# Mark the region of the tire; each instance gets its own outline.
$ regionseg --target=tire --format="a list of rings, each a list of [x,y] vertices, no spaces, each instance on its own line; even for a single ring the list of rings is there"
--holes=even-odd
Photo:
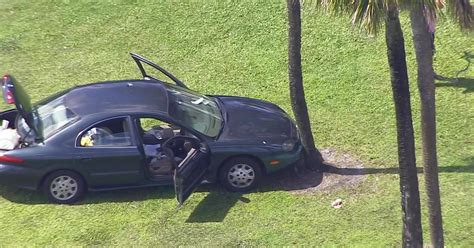
[[[230,191],[235,192],[247,192],[253,189],[257,186],[261,179],[262,174],[262,170],[259,163],[254,159],[247,157],[236,157],[230,159],[224,163],[219,172],[219,181],[224,187]]]
[[[60,170],[52,173],[46,177],[41,188],[50,201],[61,204],[68,204],[76,202],[84,196],[85,192],[85,183],[83,179],[79,174],[72,171],[64,170]]]

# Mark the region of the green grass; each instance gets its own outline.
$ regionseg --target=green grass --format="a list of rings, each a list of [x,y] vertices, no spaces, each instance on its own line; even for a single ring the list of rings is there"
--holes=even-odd
[[[9,72],[21,80],[35,101],[73,85],[110,79],[139,78],[139,73],[127,52],[136,52],[156,61],[199,92],[255,97],[275,102],[290,112],[287,76],[287,39],[286,6],[283,1],[171,1],[156,3],[152,1],[52,1],[0,0],[0,72]],[[172,188],[143,189],[89,194],[81,205],[63,206],[48,204],[40,194],[0,186],[0,246],[43,245],[88,245],[229,246],[313,245],[324,246],[399,246],[401,235],[401,216],[398,175],[381,173],[372,175],[358,188],[298,197],[277,187],[265,186],[253,193],[242,195],[227,193],[214,186],[206,186],[192,196],[186,205],[178,209]],[[318,147],[332,147],[352,154],[371,167],[388,168],[397,166],[397,156],[394,115],[383,32],[379,37],[368,37],[351,26],[347,17],[328,17],[316,11],[305,9],[303,16],[303,60],[306,95]],[[440,174],[446,242],[448,247],[474,247],[474,206],[471,201],[474,196],[474,103],[473,90],[474,66],[459,76],[465,78],[461,85],[437,87],[438,134]],[[462,35],[455,23],[442,19],[437,30],[435,68],[440,75],[452,77],[467,64],[461,57],[464,51],[474,51],[473,35]],[[412,87],[412,100],[419,162],[421,156],[419,133],[419,102],[416,86],[416,71],[408,17],[402,16]],[[425,242],[429,243],[425,194],[421,183],[423,222]],[[337,210],[330,208],[330,202],[340,196],[345,202],[344,208]]]

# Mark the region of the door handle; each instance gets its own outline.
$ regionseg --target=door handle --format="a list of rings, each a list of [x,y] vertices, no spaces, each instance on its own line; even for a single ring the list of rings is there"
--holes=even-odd
[[[92,158],[88,157],[86,158],[79,158],[79,161],[83,162],[87,162],[92,160]]]

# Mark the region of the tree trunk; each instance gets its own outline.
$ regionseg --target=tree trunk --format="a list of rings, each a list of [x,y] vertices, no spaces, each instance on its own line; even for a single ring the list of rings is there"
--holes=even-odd
[[[306,154],[306,166],[311,169],[321,170],[323,165],[323,160],[321,155],[315,146],[310,123],[304,91],[303,82],[301,60],[301,27],[300,4],[299,0],[287,0],[289,28],[289,38],[288,43],[289,48],[288,52],[289,58],[289,78],[290,98],[293,111],[295,116],[296,122],[300,132],[301,138]]]
[[[403,229],[402,231],[403,247],[422,247],[422,233],[419,192],[416,164],[413,128],[411,110],[409,85],[403,35],[398,14],[398,10],[396,6],[390,4],[387,14],[386,25],[386,38],[388,62],[390,67],[392,89],[395,108],[398,146],[398,153],[400,173],[400,180],[401,202],[403,214]]]
[[[410,16],[418,70],[417,82],[421,100],[421,124],[423,155],[423,162],[425,181],[425,186],[428,200],[429,220],[432,246],[436,248],[440,248],[444,247],[444,243],[440,196],[439,185],[436,140],[436,122],[435,99],[435,91],[433,61],[433,55],[430,44],[432,38],[428,28],[426,20],[423,15],[423,6],[419,5],[411,9]]]

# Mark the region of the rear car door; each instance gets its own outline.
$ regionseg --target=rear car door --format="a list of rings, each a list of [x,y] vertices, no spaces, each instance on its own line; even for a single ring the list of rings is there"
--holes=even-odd
[[[193,148],[189,151],[185,159],[178,164],[174,174],[174,183],[177,199],[180,205],[181,205],[186,201],[196,188],[200,185],[204,178],[208,170],[210,163],[210,152],[209,148],[206,144],[202,143],[198,146],[200,147]]]
[[[89,186],[98,188],[119,187],[139,184],[144,182],[143,162],[143,156],[137,147],[134,134],[132,133],[130,117],[115,117],[99,122],[84,130],[78,137],[75,154],[75,164],[87,171],[89,178]]]

